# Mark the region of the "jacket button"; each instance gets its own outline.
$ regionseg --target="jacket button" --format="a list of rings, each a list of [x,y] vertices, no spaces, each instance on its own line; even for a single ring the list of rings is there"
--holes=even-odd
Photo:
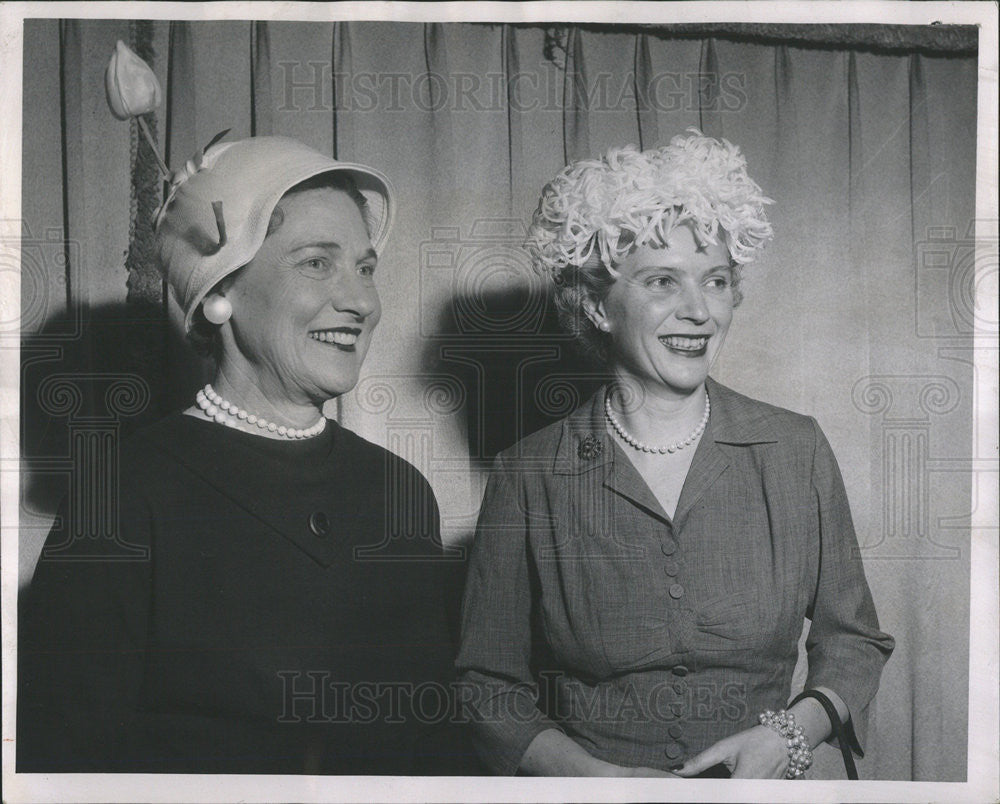
[[[677,562],[672,560],[668,560],[664,565],[664,569],[665,573],[669,576],[677,576],[679,568]]]
[[[682,734],[682,729],[678,724],[673,724],[668,727],[668,733],[670,737],[675,739],[679,738]]]
[[[308,522],[310,530],[315,536],[322,538],[328,536],[330,532],[330,522],[328,516],[322,511],[317,511],[310,514]]]
[[[672,555],[676,550],[676,545],[673,541],[668,539],[664,539],[661,543],[661,551],[666,555]]]
[[[673,691],[678,695],[683,695],[687,688],[685,683],[681,681],[677,681],[672,685]]]
[[[681,584],[675,583],[670,586],[668,591],[670,596],[675,599],[678,599],[682,597],[684,593],[684,589]]]
[[[682,677],[686,676],[689,672],[687,667],[683,665],[678,665],[672,668],[672,673],[677,676]]]
[[[681,756],[683,752],[681,747],[678,743],[672,742],[665,747],[664,752],[667,757],[671,759],[675,759]]]

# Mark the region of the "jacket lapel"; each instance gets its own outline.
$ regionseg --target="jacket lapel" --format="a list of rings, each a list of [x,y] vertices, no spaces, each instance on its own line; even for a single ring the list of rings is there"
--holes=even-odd
[[[604,402],[606,387],[602,387],[592,397],[565,421],[555,460],[554,473],[558,475],[581,475],[595,473],[591,493],[600,495],[603,486],[664,521],[670,521],[646,483],[608,431],[605,423]]]
[[[619,445],[614,443],[615,458],[605,482],[606,487],[665,522],[671,521],[663,508],[645,481]]]
[[[734,447],[776,442],[778,438],[767,416],[761,413],[762,405],[716,382],[711,378],[707,378],[706,383],[711,404],[711,413],[708,425],[700,441],[681,492],[674,518],[676,522],[681,522],[730,465],[729,450]]]
[[[711,417],[709,423],[699,442],[680,493],[674,517],[674,523],[682,523],[689,511],[703,496],[726,470],[729,466],[729,458],[714,440]],[[716,415],[713,402],[712,416]]]
[[[604,391],[603,386],[584,404],[564,420],[552,467],[553,474],[565,476],[593,473],[603,481],[611,471],[614,463],[614,444],[604,425],[603,412],[603,397]]]
[[[556,475],[579,475],[595,472],[594,493],[602,485],[666,522],[670,521],[647,484],[606,429],[603,407],[605,388],[602,387],[582,406],[565,420],[553,467]],[[711,402],[710,420],[696,450],[678,501],[674,522],[680,523],[730,466],[730,448],[778,441],[778,437],[766,413],[766,407],[708,378],[706,384]]]

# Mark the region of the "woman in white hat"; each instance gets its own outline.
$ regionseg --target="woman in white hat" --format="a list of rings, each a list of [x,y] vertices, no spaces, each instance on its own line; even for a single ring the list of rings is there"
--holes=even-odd
[[[381,310],[374,276],[392,215],[390,183],[376,169],[335,161],[291,139],[270,137],[214,145],[179,172],[157,221],[158,254],[165,277],[185,313],[185,328],[216,359],[216,375],[187,408],[142,431],[122,447],[117,516],[122,539],[145,550],[145,559],[119,562],[41,560],[22,608],[18,771],[63,771],[411,774],[450,770],[441,731],[448,718],[447,693],[452,653],[443,610],[438,512],[430,486],[413,466],[323,417],[323,405],[354,388]]]

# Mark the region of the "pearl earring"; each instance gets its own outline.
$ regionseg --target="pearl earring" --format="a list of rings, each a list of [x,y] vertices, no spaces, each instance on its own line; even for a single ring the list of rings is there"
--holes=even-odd
[[[604,332],[610,332],[610,324],[606,321],[602,321],[599,325],[599,329]]]
[[[218,295],[212,295],[205,300],[202,305],[203,314],[209,322],[216,325],[220,325],[228,321],[232,314],[232,308],[231,304],[224,296]]]

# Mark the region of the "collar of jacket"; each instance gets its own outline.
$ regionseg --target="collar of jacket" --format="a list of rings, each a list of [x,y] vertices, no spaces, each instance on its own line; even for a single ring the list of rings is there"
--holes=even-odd
[[[248,515],[292,543],[323,567],[352,558],[351,550],[355,544],[364,543],[352,529],[358,518],[355,514],[357,500],[331,495],[326,487],[318,487],[310,494],[276,494],[272,476],[260,471],[259,455],[248,442],[242,443],[239,437],[254,439],[262,437],[240,433],[228,443],[226,450],[220,450],[218,438],[178,440],[170,437],[170,432],[160,429],[155,435],[147,433],[143,437],[171,456],[179,463],[241,509]],[[338,465],[334,452],[345,442],[344,430],[332,419],[327,426],[333,429],[334,446],[326,460],[335,476]],[[325,514],[328,521],[334,524],[330,533],[321,536],[311,530],[310,517],[317,512]],[[294,448],[295,441],[288,444]]]
[[[741,446],[778,442],[781,434],[773,421],[773,408],[742,395],[708,378],[706,384],[711,402],[711,417],[697,448],[675,514],[675,519],[681,518],[730,464],[724,445]],[[553,471],[555,475],[581,475],[599,470],[602,484],[662,517],[666,515],[617,442],[607,431],[603,404],[606,386],[602,386],[584,405],[564,420],[554,458]]]

